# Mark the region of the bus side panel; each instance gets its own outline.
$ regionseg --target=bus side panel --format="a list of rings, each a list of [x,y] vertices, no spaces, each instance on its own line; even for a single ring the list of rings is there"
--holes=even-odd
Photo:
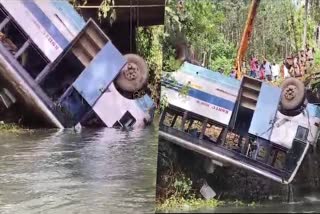
[[[76,34],[80,32],[82,30],[86,23],[84,19],[78,13],[70,3],[66,0],[59,0],[61,1],[54,0],[50,0],[51,4],[55,7],[63,19],[63,22],[67,24],[65,25],[69,28],[73,29],[72,32],[74,32]],[[43,0],[39,0],[41,1]]]
[[[52,1],[54,0],[18,0],[12,1],[4,0],[0,0],[0,2],[9,13],[38,47],[52,63],[56,59],[77,35],[85,25],[85,21],[72,7],[66,0]]]
[[[203,92],[191,89],[188,96],[181,96],[179,91],[164,87],[162,89],[162,96],[167,98],[169,104],[179,107],[191,112],[198,114],[216,121],[225,125],[228,125],[231,117],[234,104],[227,101],[219,97],[214,96],[209,94],[203,94]],[[224,103],[229,105],[220,105]]]
[[[100,98],[93,107],[93,109],[95,112],[105,124],[107,127],[111,127],[118,121],[128,112],[133,116],[136,121],[133,127],[137,128],[144,127],[144,120],[150,122],[153,118],[152,113],[155,107],[153,102],[149,96],[147,95],[141,98],[134,100],[128,99],[122,96],[117,90],[114,86],[114,84],[111,84],[108,89]]]
[[[173,73],[172,77],[178,81],[178,85],[182,86],[183,87],[188,85],[191,89],[192,90],[189,91],[194,90],[217,97],[225,99],[234,104],[236,101],[239,90],[236,89],[228,86],[219,82],[211,81],[209,79],[199,78],[196,76],[192,75],[189,73],[179,72],[175,72],[177,73]]]
[[[184,73],[190,74],[198,78],[206,79],[206,80],[212,82],[210,83],[215,83],[221,85],[221,88],[225,88],[230,90],[233,91],[239,91],[241,83],[242,82],[238,80],[227,76],[218,72],[213,71],[200,66],[195,65],[188,63],[184,63],[182,67],[179,70]]]
[[[88,66],[80,75],[73,84],[74,88],[78,91],[91,107],[94,105],[99,98],[113,81],[119,73],[126,62],[125,58],[121,54],[111,42],[108,42],[94,58]]]
[[[57,3],[57,6],[61,6],[69,3],[64,0],[54,1],[55,5],[52,0],[34,0],[37,6],[45,13],[48,18],[57,28],[61,33],[68,41],[68,42],[72,41],[75,37],[85,25],[85,23],[83,19],[82,21],[82,25],[80,25],[76,27],[81,29],[80,30],[76,30],[76,28],[74,24],[73,25],[73,20],[78,17],[72,18],[76,15],[72,14],[71,14],[67,17],[66,17],[60,12],[61,7],[55,7]]]
[[[228,125],[231,118],[232,112],[235,106],[237,95],[239,91],[236,87],[230,87],[226,84],[222,84],[217,81],[213,81],[212,79],[204,78],[200,78],[195,74],[188,70],[188,72],[183,72],[179,71],[168,75],[173,75],[169,78],[163,80],[162,97],[167,97],[170,104],[195,113],[216,121],[225,125]],[[189,85],[189,88],[187,88],[187,94],[181,94],[181,90],[187,85]],[[165,83],[171,80],[172,78],[176,81],[169,84]]]
[[[270,140],[270,138],[272,131],[273,122],[276,116],[276,114],[278,110],[278,105],[280,100],[281,90],[280,88],[272,86],[266,83],[262,83],[261,91],[260,92],[257,103],[255,112],[254,112],[252,120],[250,125],[249,132],[251,134],[267,140]]]

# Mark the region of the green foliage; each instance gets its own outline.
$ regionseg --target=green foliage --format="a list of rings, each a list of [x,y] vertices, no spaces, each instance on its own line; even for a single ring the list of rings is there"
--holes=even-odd
[[[185,85],[180,89],[179,94],[179,96],[184,97],[185,97],[189,94],[190,88],[191,88],[189,83]]]
[[[156,209],[157,212],[166,211],[180,210],[179,211],[187,209],[188,210],[195,210],[201,208],[205,208],[207,207],[212,208],[223,205],[224,203],[215,199],[205,200],[198,198],[193,194],[192,193],[192,183],[191,179],[187,177],[183,174],[179,174],[175,178],[173,185],[174,192],[171,196],[171,197],[166,200],[162,203],[158,203]]]
[[[314,62],[316,66],[320,67],[320,50],[318,49],[316,49],[315,52],[314,58]]]
[[[196,59],[202,62],[202,54],[206,53],[207,68],[214,70],[223,69],[227,75],[232,69],[247,17],[249,6],[252,1],[244,0],[239,1],[235,0],[205,0],[201,1],[185,0],[182,8],[177,5],[177,1],[169,0],[166,9],[165,29],[164,52],[164,71],[177,71],[174,59],[175,54],[174,52],[175,44],[180,41],[186,41],[192,46],[195,51]],[[247,52],[246,61],[248,61],[251,55],[256,55],[261,60],[264,56],[271,61],[282,62],[285,56],[295,52],[302,48],[302,39],[304,26],[305,12],[304,8],[295,6],[291,0],[270,0],[261,2],[258,9],[254,25],[252,38]],[[311,6],[307,22],[307,43],[312,47],[316,47],[315,36],[315,29],[320,20],[320,0],[309,0]]]
[[[156,211],[156,212],[171,211],[192,211],[197,210],[203,208],[215,208],[224,204],[222,201],[219,201],[215,199],[205,200],[200,199],[195,197],[188,199],[172,197],[161,204],[157,204]]]
[[[177,197],[188,198],[189,196],[190,191],[192,188],[192,183],[191,179],[186,177],[186,176],[182,174],[181,177],[177,178],[176,179],[173,185],[175,190],[175,192],[174,196]]]
[[[103,0],[101,3],[101,5],[98,11],[98,16],[99,20],[106,19],[108,18],[111,24],[115,21],[116,17],[116,10],[110,6],[114,6],[115,4],[114,0]]]
[[[212,199],[206,200],[198,198],[197,198],[193,196],[187,199],[186,199],[182,197],[175,197],[173,196],[166,200],[162,203],[157,203],[156,210],[156,212],[166,212],[179,211],[177,212],[186,211],[194,211],[202,209],[210,209],[223,206],[234,207],[255,207],[259,205],[255,202],[247,203],[237,200],[229,202],[224,201],[220,201],[216,199]]]
[[[0,121],[0,133],[12,133],[17,134],[27,132],[31,132],[31,130],[26,129],[16,124],[10,123],[5,123],[2,121]]]
[[[98,10],[98,18],[101,22],[104,18],[104,20],[108,20],[110,24],[114,24],[113,23],[116,19],[116,12],[115,8],[111,7],[115,5],[115,1],[113,0],[102,0],[102,1]],[[69,0],[70,3],[77,9],[78,6],[83,6],[87,5],[88,1],[89,0]]]
[[[221,69],[224,71],[224,74],[230,74],[233,67],[234,59],[227,58],[224,56],[220,56],[222,57],[218,57],[212,61],[211,60],[209,66],[211,70],[217,71]]]
[[[165,32],[165,38],[164,45],[166,48],[164,51],[164,71],[175,71],[179,65],[174,59],[175,53],[175,45],[180,42],[186,41],[191,44],[196,54],[196,58],[203,60],[201,54],[206,53],[206,61],[209,61],[209,68],[217,68],[212,64],[217,58],[219,63],[223,57],[230,62],[234,60],[236,50],[235,45],[224,39],[224,35],[220,31],[221,26],[225,20],[224,11],[219,9],[219,5],[214,3],[212,0],[194,1],[190,0],[186,0],[183,9],[177,9],[177,1],[168,1],[166,9]],[[223,68],[230,69],[230,63]]]
[[[151,26],[153,27],[138,28],[137,33],[137,50],[138,54],[142,56],[146,61],[148,65],[149,69],[149,82],[148,87],[150,90],[152,99],[157,103],[159,108],[160,100],[160,84],[162,68],[162,53],[163,35],[164,29],[163,31],[163,26]]]
[[[169,104],[167,95],[166,94],[162,94],[161,97],[160,102],[160,106],[159,111],[156,112],[157,114],[161,113],[159,112],[162,111],[167,107],[168,107]]]

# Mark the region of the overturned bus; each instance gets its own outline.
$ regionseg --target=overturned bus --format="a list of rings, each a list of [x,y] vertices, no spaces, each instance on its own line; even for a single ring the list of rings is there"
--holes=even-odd
[[[148,78],[148,69],[145,61],[139,56],[132,54],[122,55],[109,39],[93,20],[85,21],[66,0],[18,0],[14,1],[0,0],[0,76],[1,80],[0,103],[3,110],[9,109],[12,105],[18,104],[24,107],[28,113],[36,115],[50,127],[65,128],[74,126],[80,123],[86,125],[98,120],[99,125],[107,127],[142,127],[151,122],[153,118],[154,104],[152,100],[144,91]]]
[[[305,87],[299,80],[292,78],[287,79],[283,82],[282,89],[265,82],[245,76],[240,81],[211,70],[185,62],[178,71],[163,74],[162,85],[162,97],[168,103],[162,111],[159,134],[160,138],[201,154],[212,160],[213,164],[221,166],[234,165],[251,171],[284,184],[289,184],[294,178],[310,146],[317,143],[319,131],[320,115],[320,107],[306,102]]]

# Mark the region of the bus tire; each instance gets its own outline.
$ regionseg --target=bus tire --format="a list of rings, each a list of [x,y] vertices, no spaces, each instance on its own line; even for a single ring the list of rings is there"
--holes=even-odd
[[[148,68],[147,64],[143,58],[135,54],[127,54],[123,56],[125,57],[127,62],[125,66],[122,69],[120,73],[117,77],[115,82],[118,87],[123,90],[128,92],[132,92],[132,93],[141,89],[147,84],[148,78]]]
[[[300,108],[304,103],[305,97],[305,88],[303,83],[299,80],[295,78],[291,77],[284,80],[281,87],[282,88],[281,97],[281,108],[285,111],[295,110]]]

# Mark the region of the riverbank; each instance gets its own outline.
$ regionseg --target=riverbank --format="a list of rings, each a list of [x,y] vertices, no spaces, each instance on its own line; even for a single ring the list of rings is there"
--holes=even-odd
[[[14,123],[5,123],[4,121],[0,121],[0,133],[17,133],[28,132],[32,132],[32,130],[30,129],[28,129],[18,124]]]
[[[223,201],[215,199],[211,199],[207,200],[199,198],[192,198],[190,199],[178,198],[173,197],[166,200],[162,203],[158,202],[157,204],[156,202],[156,213],[180,212],[190,212],[198,210],[209,209],[213,209],[221,207],[239,207],[243,208],[248,207],[255,207],[260,205],[255,202],[247,203],[245,203],[237,200],[233,201]]]
[[[157,208],[159,211],[177,209],[207,207],[213,208],[223,206],[228,202],[237,201],[246,206],[251,204],[280,203],[295,202],[297,198],[307,196],[320,190],[320,172],[316,169],[320,168],[319,149],[311,149],[305,159],[301,168],[291,186],[283,185],[250,172],[232,166],[224,167],[216,167],[210,174],[206,168],[206,158],[168,142],[161,140],[159,142],[157,185]],[[199,191],[205,182],[215,193],[215,197],[209,200],[202,200],[203,197]]]

